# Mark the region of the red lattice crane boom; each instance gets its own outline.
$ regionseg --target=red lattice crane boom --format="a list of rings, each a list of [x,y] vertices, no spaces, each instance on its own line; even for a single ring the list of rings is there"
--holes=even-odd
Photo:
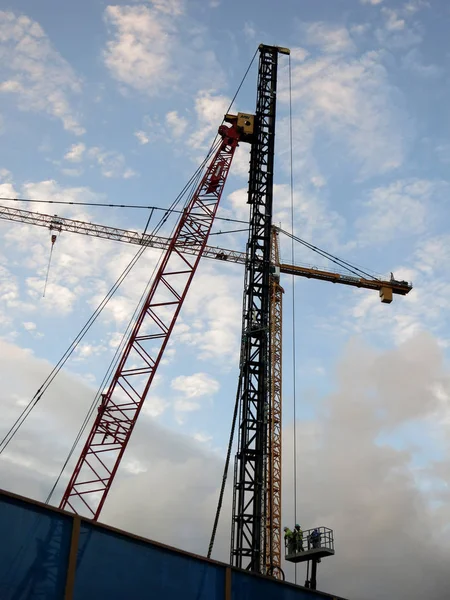
[[[59,506],[79,513],[87,511],[90,517],[97,519],[100,513],[146,397],[207,242],[234,154],[240,138],[240,128],[235,117],[230,128],[223,125],[218,129],[222,140],[202,180],[182,214],[146,297],[107,391],[103,394],[96,418]],[[184,252],[186,245],[196,250],[189,255]]]

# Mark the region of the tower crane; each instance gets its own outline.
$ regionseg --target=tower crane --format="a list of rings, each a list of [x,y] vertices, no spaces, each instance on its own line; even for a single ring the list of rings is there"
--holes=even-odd
[[[412,288],[408,282],[349,275],[316,268],[280,262],[278,237],[281,230],[272,225],[272,215],[277,70],[279,54],[290,54],[288,49],[272,46],[260,45],[256,110],[255,115],[241,114],[224,116],[229,126],[221,125],[219,146],[199,185],[182,213],[172,237],[168,238],[8,207],[0,206],[0,219],[36,225],[60,232],[66,231],[164,250],[163,257],[108,388],[102,397],[95,420],[59,506],[98,519],[194,275],[201,257],[245,265],[243,324],[240,365],[240,422],[234,474],[232,528],[230,561],[234,566],[278,577],[281,570],[281,414],[282,288],[279,281],[281,273],[378,291],[383,303],[390,303],[394,295],[407,295]],[[207,243],[238,142],[251,143],[248,201],[250,208],[250,229],[246,253],[212,246]]]

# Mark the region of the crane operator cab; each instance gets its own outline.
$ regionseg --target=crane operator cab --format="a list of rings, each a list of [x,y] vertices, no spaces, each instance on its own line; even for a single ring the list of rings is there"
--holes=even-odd
[[[320,562],[320,559],[329,556],[334,555],[334,539],[333,530],[325,527],[319,527],[303,531],[298,525],[291,536],[285,536],[285,559],[290,562],[297,563],[311,560]]]

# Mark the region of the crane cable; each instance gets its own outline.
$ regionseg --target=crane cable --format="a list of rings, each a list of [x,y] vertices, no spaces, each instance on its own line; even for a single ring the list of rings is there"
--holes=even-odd
[[[231,455],[238,412],[239,408],[241,392],[241,377],[239,377],[239,382],[236,397],[232,420],[231,430],[229,440],[227,451],[226,459],[224,467],[221,486],[219,494],[219,498],[211,536],[208,549],[207,558],[211,558],[211,556],[214,544],[223,501]]]
[[[45,281],[43,291],[43,296],[41,297],[45,297],[46,290],[48,281],[51,263],[54,245],[54,243],[51,244],[51,245],[49,258],[47,267]]]
[[[142,245],[103,299],[55,366],[6,434],[0,442],[0,454],[2,454],[25,420],[31,412],[74,351],[103,310],[106,305],[137,262],[145,251],[147,247]],[[172,204],[176,206],[184,195],[191,184],[198,177],[207,161],[215,146],[212,146],[207,156]],[[150,235],[150,238],[158,232],[167,220],[170,213],[167,211]]]
[[[296,323],[295,276],[292,274],[292,366],[293,388],[293,479],[294,483],[293,490],[294,514],[294,523],[297,524],[297,443],[296,420]],[[290,154],[290,188],[291,228],[292,232],[291,239],[291,259],[293,265],[294,263],[294,188],[293,159],[293,131],[292,108],[292,79],[291,58],[289,54],[289,132]],[[295,584],[297,584],[297,563],[295,563]]]
[[[121,351],[125,343],[129,331],[139,308],[153,277],[153,273],[143,293],[113,358],[93,401],[78,432],[74,442],[59,474],[47,497],[46,503],[48,504],[70,459],[94,411],[104,385],[120,359]],[[205,159],[194,175],[185,187],[178,197],[179,199],[183,195],[184,191],[192,181],[191,190],[191,194],[187,196],[186,205],[194,192],[195,176],[198,182],[202,170],[219,143],[217,142],[218,134],[216,134]],[[226,481],[229,462],[229,456],[226,463],[222,490],[216,515],[215,524],[210,544],[209,554],[211,553],[213,545],[222,503],[223,493]],[[227,110],[227,114],[230,111],[243,84],[248,74],[257,54],[256,50],[233,97]],[[236,407],[233,421],[229,454],[231,454],[231,448],[234,435],[234,431],[236,419],[237,409]],[[182,211],[175,211],[174,207],[178,203],[175,201],[167,212],[184,212]],[[238,222],[244,222],[239,220],[221,218],[224,220]],[[157,207],[148,207],[155,211]],[[155,235],[155,230],[152,235]]]
[[[324,250],[282,229],[277,227],[278,231],[283,234],[292,239],[292,244],[294,240],[311,250],[350,272],[359,277],[369,278],[369,280],[377,281],[378,278],[362,269],[351,264],[344,260],[339,258]]]
[[[74,206],[85,206],[97,208],[101,208],[105,207],[112,208],[143,209],[153,211],[161,211],[182,214],[182,210],[145,205],[120,204],[108,203],[83,202],[69,201],[59,201],[53,200],[33,199],[0,197],[0,201],[6,201],[20,203],[37,203]],[[218,220],[237,223],[246,224],[249,222],[239,219],[235,219],[228,217],[215,216],[215,221]]]

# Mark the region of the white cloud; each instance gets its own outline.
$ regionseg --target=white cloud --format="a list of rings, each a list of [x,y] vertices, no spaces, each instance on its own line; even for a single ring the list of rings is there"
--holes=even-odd
[[[9,11],[1,11],[0,16],[0,58],[4,72],[10,72],[9,78],[6,74],[0,88],[0,92],[16,95],[20,110],[44,112],[60,120],[67,131],[80,135],[86,131],[79,125],[79,118],[71,104],[71,99],[81,92],[81,82],[71,67],[54,48],[39,24],[26,16],[19,16]]]
[[[291,54],[290,54],[292,62],[302,62],[308,57],[310,53],[305,49],[301,47],[293,47],[295,48],[291,48]]]
[[[145,6],[108,6],[105,11],[105,19],[113,34],[113,39],[108,41],[104,55],[104,60],[106,65],[115,79],[149,95],[156,95],[164,88],[175,81],[176,77],[173,70],[170,50],[174,42],[173,37],[174,31],[171,19],[172,11],[165,15],[160,12],[156,12]],[[160,8],[164,7],[164,2],[157,2]]]
[[[219,125],[222,123],[224,116],[230,104],[230,99],[226,96],[218,94],[213,90],[201,90],[197,95],[195,102],[195,109],[199,126],[197,130],[190,137],[189,142],[190,146],[197,149],[202,147],[206,144],[211,143]]]
[[[171,131],[172,135],[177,138],[181,137],[185,131],[187,127],[188,123],[187,119],[183,118],[178,115],[177,111],[171,111],[166,114],[166,122]]]
[[[396,108],[397,90],[389,84],[388,73],[382,63],[382,55],[377,52],[369,52],[356,59],[348,59],[329,55],[307,60],[293,66],[292,72],[294,113],[294,161],[311,176],[321,175],[314,171],[314,144],[316,136],[324,133],[339,146],[340,153],[343,145],[349,152],[353,162],[359,167],[361,176],[365,177],[378,173],[383,173],[399,167],[404,161],[406,131],[404,113]],[[287,89],[281,88],[280,99],[288,101]]]
[[[198,349],[199,353],[198,357],[202,360],[211,360],[216,364],[220,364],[221,368],[226,369],[237,360],[239,347],[240,317],[242,305],[242,273],[239,269],[230,271],[229,267],[213,264],[204,264],[196,275],[184,305],[182,318],[178,322],[174,332],[177,340],[194,349]]]
[[[380,10],[385,17],[386,21],[386,29],[389,31],[396,31],[404,29],[406,24],[404,20],[399,17],[399,13],[396,10],[384,7]]]
[[[423,0],[411,0],[404,4],[402,8],[403,12],[408,15],[412,15],[425,8],[431,8],[430,2]]]
[[[243,32],[245,37],[250,40],[254,40],[256,33],[255,25],[251,22],[250,22],[245,21]]]
[[[24,329],[28,331],[32,331],[36,330],[36,324],[33,322],[24,322],[23,325]]]
[[[141,130],[139,130],[134,133],[135,136],[138,140],[141,145],[144,145],[149,143],[150,139],[147,134],[143,131]]]
[[[400,236],[416,236],[424,232],[430,224],[432,217],[430,210],[431,203],[441,188],[440,184],[426,180],[399,180],[386,187],[380,187],[373,190],[368,200],[364,203],[365,213],[356,222],[360,237],[360,243],[378,243],[396,239]]]
[[[443,69],[433,64],[424,64],[421,52],[416,48],[412,48],[407,54],[402,57],[402,64],[404,68],[422,77],[429,78],[433,78],[438,77],[443,74]]]
[[[156,10],[169,15],[176,16],[183,14],[185,7],[185,0],[150,0],[152,5]]]
[[[212,436],[202,433],[198,432],[200,433],[193,434],[195,435],[193,436],[195,440],[203,444],[208,442],[212,440]]]
[[[362,35],[368,31],[371,27],[370,23],[359,23],[361,24],[357,24],[350,27],[350,32],[353,34],[358,35]]]
[[[151,391],[146,399],[142,409],[142,413],[146,414],[152,418],[156,418],[160,416],[168,409],[169,403],[161,397],[157,396]],[[155,387],[153,384],[153,388]]]
[[[303,239],[325,246],[330,250],[337,248],[345,225],[345,220],[324,201],[316,192],[312,193],[298,185],[294,193],[294,230],[300,232]],[[273,220],[276,225],[287,231],[291,232],[291,197],[290,186],[286,184],[274,184],[274,208]],[[248,218],[247,189],[241,188],[229,194],[228,199],[232,207],[232,214],[237,218],[244,220]],[[282,245],[281,249],[285,262],[291,262],[287,259],[286,250]],[[283,235],[281,241],[290,247],[290,241]],[[324,182],[316,181],[317,185]]]
[[[356,48],[350,37],[348,30],[344,27],[336,26],[321,22],[315,22],[305,26],[306,40],[307,45],[319,46],[322,51],[326,53],[335,54],[353,52]]]
[[[80,343],[76,348],[75,352],[76,352],[78,359],[83,360],[100,354],[105,351],[105,347],[101,344],[96,345],[88,343]]]
[[[178,416],[177,420],[180,425],[184,422],[182,416],[179,414],[182,413],[193,412],[198,410],[202,407],[199,402],[193,401],[186,398],[184,399],[179,399],[175,400],[174,407],[175,411]]]
[[[382,0],[360,0],[362,4],[366,4],[377,5],[382,3],[384,1]]]
[[[61,173],[68,176],[73,177],[78,177],[84,173],[83,169],[81,168],[76,169],[72,168],[61,168]]]
[[[385,20],[385,24],[383,28],[376,29],[375,34],[380,44],[389,48],[407,48],[416,45],[422,41],[422,36],[420,26],[416,23],[408,24],[408,19],[414,14],[415,10],[412,10],[412,5],[408,8],[407,4],[396,9],[385,7],[380,8]]]
[[[200,372],[187,376],[179,376],[172,380],[171,385],[172,389],[176,390],[184,394],[188,398],[196,398],[207,395],[209,396],[217,393],[220,388],[219,382],[208,374]]]
[[[104,177],[111,178],[121,177],[127,179],[136,175],[136,173],[125,165],[125,158],[122,153],[114,151],[108,151],[98,147],[91,147],[86,153],[88,159],[98,164]]]
[[[82,160],[84,152],[86,149],[85,143],[78,143],[72,145],[64,156],[64,159],[71,162],[79,162]]]

